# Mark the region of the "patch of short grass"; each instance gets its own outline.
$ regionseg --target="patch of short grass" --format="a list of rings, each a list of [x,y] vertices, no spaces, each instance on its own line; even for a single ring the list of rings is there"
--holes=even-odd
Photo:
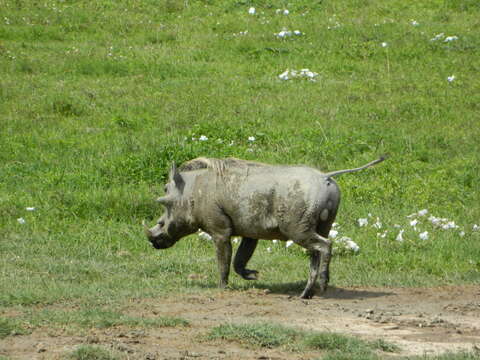
[[[236,341],[255,346],[271,348],[275,347],[284,346],[295,343],[299,335],[298,331],[293,329],[287,328],[283,326],[264,323],[260,324],[245,324],[241,325],[235,324],[225,324],[214,327],[209,334],[208,339],[219,339],[231,341]]]
[[[238,342],[245,345],[257,347],[274,348],[281,348],[293,351],[312,350],[317,350],[326,351],[329,356],[342,358],[338,356],[355,356],[370,357],[374,358],[376,351],[390,352],[397,351],[397,347],[382,340],[372,342],[368,342],[357,338],[336,333],[304,331],[291,328],[276,324],[264,323],[253,323],[251,324],[224,324],[214,327],[210,332],[206,339],[212,340],[219,339]]]
[[[188,321],[181,318],[164,316],[148,318],[126,315],[120,311],[101,309],[103,308],[93,308],[89,309],[68,310],[50,309],[45,309],[41,311],[28,310],[24,316],[29,322],[30,327],[59,327],[75,329],[76,328],[84,329],[97,328],[101,329],[121,326],[125,326],[135,328],[151,328],[174,327],[182,327],[190,325]]]
[[[80,346],[73,352],[66,357],[66,359],[71,360],[118,360],[121,358],[110,351],[98,346],[84,345]]]
[[[459,353],[448,352],[440,355],[432,356],[422,356],[406,357],[400,359],[404,360],[476,360],[480,359],[480,351],[464,351]]]
[[[23,315],[18,315],[16,319],[6,318],[0,318],[0,339],[13,335],[28,334],[34,329],[46,327],[70,329],[74,330],[96,328],[100,329],[120,326],[124,326],[132,328],[152,328],[175,327],[182,327],[189,326],[189,321],[181,318],[165,316],[145,317],[133,316],[122,313],[121,311],[93,307],[68,310],[48,308],[42,310],[25,308]]]
[[[0,318],[0,339],[6,338],[7,336],[14,335],[26,334],[27,332],[18,322],[12,319],[6,318]]]

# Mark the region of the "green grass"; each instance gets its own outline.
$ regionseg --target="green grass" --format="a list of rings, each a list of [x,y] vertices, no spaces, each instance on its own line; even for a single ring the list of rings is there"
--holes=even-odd
[[[189,325],[188,321],[182,318],[165,316],[143,317],[126,315],[120,311],[112,310],[106,310],[101,308],[84,306],[84,307],[66,310],[49,308],[39,310],[26,308],[21,314],[17,314],[15,320],[10,318],[0,319],[0,338],[4,338],[10,335],[27,334],[34,328],[40,328],[50,329],[55,328],[66,329],[77,332],[83,330],[89,330],[93,328],[102,329],[122,326],[133,328],[152,328],[175,327],[185,327]]]
[[[210,332],[207,338],[209,340],[214,340],[218,339],[236,342],[249,346],[269,348],[280,348],[293,351],[318,350],[325,351],[328,357],[336,358],[339,356],[358,358],[376,358],[375,351],[380,351],[394,352],[398,350],[396,346],[380,340],[372,342],[368,342],[355,338],[335,333],[327,333],[302,331],[280,325],[265,323],[252,324],[225,324],[214,327]]]
[[[461,352],[459,353],[446,353],[441,355],[433,356],[425,356],[411,357],[403,358],[406,360],[419,360],[423,359],[428,360],[475,360],[479,358],[479,356],[478,352]]]
[[[106,349],[98,346],[85,345],[80,346],[65,359],[74,360],[116,360],[121,358]]]
[[[22,328],[21,323],[20,325],[18,321],[12,319],[0,317],[0,340],[7,337],[7,336],[14,335],[19,335],[28,333],[29,332]]]
[[[145,241],[140,224],[145,219],[151,223],[163,212],[153,200],[161,193],[169,166],[197,156],[233,156],[278,164],[303,163],[328,171],[360,165],[388,152],[392,158],[375,168],[338,178],[343,197],[338,217],[340,236],[350,236],[361,248],[357,255],[337,253],[332,263],[332,284],[336,286],[419,286],[480,283],[480,232],[472,232],[473,224],[480,224],[480,154],[478,117],[480,100],[478,2],[424,0],[416,2],[364,0],[311,2],[303,0],[290,4],[274,0],[257,2],[239,1],[105,1],[48,3],[2,0],[0,24],[0,230],[0,308],[53,304],[93,305],[121,304],[130,298],[156,297],[177,292],[203,291],[216,287],[217,277],[213,246],[192,236],[167,251],[154,251]],[[250,265],[262,272],[257,286],[283,293],[300,293],[306,279],[307,260],[302,250],[261,243]],[[460,229],[439,230],[424,219],[417,228],[430,234],[429,240],[421,241],[404,216],[426,207],[433,215],[456,221]],[[302,80],[280,81],[277,76],[287,69],[309,68],[319,74],[316,82]],[[359,228],[356,220],[370,213],[379,218],[389,232],[383,240],[372,227]],[[305,35],[282,40],[273,36],[284,28],[302,31]],[[232,289],[244,289],[253,285],[231,275]],[[429,40],[441,32],[459,39],[449,42]],[[397,243],[395,223],[406,229],[404,243]],[[275,13],[276,8],[289,8],[289,16]],[[191,274],[206,274],[206,278],[189,280]],[[256,6],[257,15],[248,15],[249,6]],[[204,134],[209,141],[197,141]]]

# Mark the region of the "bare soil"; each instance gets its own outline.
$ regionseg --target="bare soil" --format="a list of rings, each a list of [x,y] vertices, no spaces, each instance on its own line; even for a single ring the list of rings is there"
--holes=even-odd
[[[13,359],[60,359],[82,344],[94,344],[123,353],[126,359],[309,359],[321,357],[321,352],[290,352],[286,350],[256,348],[237,342],[207,341],[204,336],[215,326],[226,323],[271,322],[301,329],[347,334],[368,340],[382,339],[398,346],[400,351],[390,356],[434,355],[449,351],[476,351],[480,355],[480,285],[469,286],[422,288],[330,288],[324,296],[318,296],[310,300],[302,300],[296,296],[255,289],[244,291],[207,291],[200,293],[132,301],[125,310],[131,315],[148,317],[165,316],[185,318],[191,326],[159,329],[118,327],[105,329],[92,329],[81,335],[73,334],[67,330],[37,329],[31,335],[10,336],[0,341],[0,354]]]

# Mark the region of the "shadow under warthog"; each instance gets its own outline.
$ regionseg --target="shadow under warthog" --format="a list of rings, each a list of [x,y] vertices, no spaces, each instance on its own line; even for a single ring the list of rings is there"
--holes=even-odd
[[[353,299],[374,298],[395,295],[393,292],[386,292],[382,290],[375,291],[374,289],[368,290],[343,288],[334,286],[330,286],[327,290],[320,295],[320,298],[327,299]],[[297,282],[279,284],[268,284],[260,282],[255,284],[255,288],[268,290],[271,293],[277,294],[294,295],[305,286],[305,282],[299,281]]]
[[[321,294],[320,299],[345,299],[343,300],[357,299],[376,298],[395,295],[395,293],[386,291],[382,289],[377,290],[373,289],[365,290],[366,289],[343,288],[334,286],[330,286],[326,291]],[[305,285],[305,281],[299,281],[279,284],[267,283],[259,281],[253,286],[248,283],[244,285],[230,285],[230,291],[247,291],[252,289],[265,290],[269,293],[294,296],[298,295],[298,291],[303,289]],[[208,283],[197,283],[195,285],[201,288],[214,288],[217,286],[213,281]]]

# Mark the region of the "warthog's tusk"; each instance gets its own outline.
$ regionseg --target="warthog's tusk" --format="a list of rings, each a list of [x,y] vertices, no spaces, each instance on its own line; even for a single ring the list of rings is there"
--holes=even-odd
[[[146,224],[144,219],[143,221],[142,219],[142,224],[144,228],[144,231],[147,237],[151,237],[152,235],[151,231],[150,230]]]

